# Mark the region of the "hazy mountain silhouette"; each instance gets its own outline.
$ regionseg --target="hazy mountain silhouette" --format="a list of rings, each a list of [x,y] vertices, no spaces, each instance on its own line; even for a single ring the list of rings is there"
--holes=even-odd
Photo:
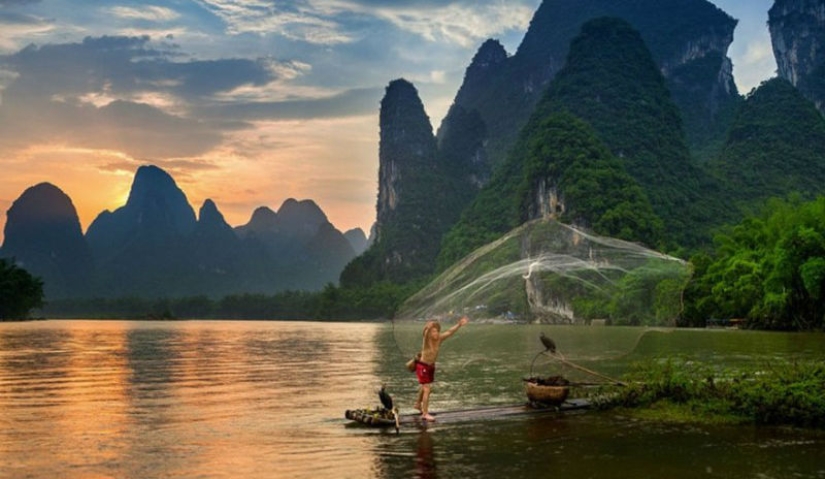
[[[126,205],[114,210],[100,213],[83,236],[72,201],[57,188],[45,183],[28,189],[9,210],[2,256],[15,258],[17,262],[44,280],[47,299],[79,297],[175,297],[199,295],[217,297],[229,294],[252,293],[272,294],[286,290],[318,290],[329,283],[336,283],[341,270],[356,254],[349,240],[329,222],[321,209],[311,200],[287,199],[277,213],[266,207],[258,208],[247,225],[232,229],[211,199],[204,201],[197,218],[184,193],[169,174],[156,166],[142,166],[137,170]]]
[[[49,183],[41,183],[27,189],[12,205],[7,213],[7,220],[4,231],[4,241],[0,252],[0,256],[14,258],[17,264],[33,275],[45,279],[44,292],[48,298],[63,298],[81,294],[88,290],[94,267],[92,257],[83,235],[76,210],[70,198],[60,189]]]

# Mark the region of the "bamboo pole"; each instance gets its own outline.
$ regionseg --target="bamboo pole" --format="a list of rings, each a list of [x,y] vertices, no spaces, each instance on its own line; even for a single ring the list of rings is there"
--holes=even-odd
[[[574,363],[568,360],[559,352],[553,354],[552,358],[557,360],[563,364],[600,378],[610,381],[616,385],[623,386],[627,386],[627,384],[621,381],[609,377]]]

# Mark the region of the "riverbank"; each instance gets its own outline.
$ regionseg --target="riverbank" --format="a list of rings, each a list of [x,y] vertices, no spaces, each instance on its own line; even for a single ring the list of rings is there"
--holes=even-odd
[[[746,423],[802,427],[825,430],[825,364],[817,361],[767,361],[758,368],[743,370],[721,369],[699,364],[679,363],[670,360],[636,367],[627,377],[627,385],[600,402],[600,407],[623,408],[636,417],[677,422],[728,423]]]

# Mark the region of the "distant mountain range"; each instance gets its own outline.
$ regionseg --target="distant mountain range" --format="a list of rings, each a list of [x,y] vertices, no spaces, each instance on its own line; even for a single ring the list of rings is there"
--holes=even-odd
[[[227,224],[213,201],[207,199],[196,216],[184,193],[169,174],[155,166],[142,166],[137,170],[126,204],[114,211],[104,211],[93,221],[84,236],[72,200],[53,184],[42,183],[27,189],[9,208],[0,256],[14,258],[18,264],[44,280],[47,299],[105,297],[179,297],[201,295],[212,297],[244,293],[271,294],[288,290],[318,290],[330,283],[337,284],[339,274],[347,263],[367,248],[369,242],[362,230],[356,229],[342,233],[331,224],[321,209],[311,200],[287,199],[276,212],[264,206],[255,210],[247,224],[234,228]]]

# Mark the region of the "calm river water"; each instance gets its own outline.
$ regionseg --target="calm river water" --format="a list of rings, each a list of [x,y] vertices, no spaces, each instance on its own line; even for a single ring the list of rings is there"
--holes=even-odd
[[[384,383],[404,412],[410,412],[417,382],[402,366],[411,347],[405,336],[419,337],[420,325],[345,323],[186,321],[182,322],[42,321],[0,325],[0,477],[5,478],[502,478],[698,478],[825,478],[825,433],[795,429],[665,424],[628,418],[612,412],[592,412],[438,424],[402,428],[400,433],[350,426],[343,416],[345,410],[378,405],[377,390]],[[825,359],[823,335],[690,330],[664,331],[632,328],[519,326],[470,324],[443,346],[431,408],[434,412],[477,406],[524,403],[521,379],[529,374],[533,358],[542,348],[537,335],[546,330],[569,360],[616,378],[634,363],[672,358],[713,364],[766,365],[778,359]],[[561,367],[542,356],[534,364],[537,373],[556,371]]]

